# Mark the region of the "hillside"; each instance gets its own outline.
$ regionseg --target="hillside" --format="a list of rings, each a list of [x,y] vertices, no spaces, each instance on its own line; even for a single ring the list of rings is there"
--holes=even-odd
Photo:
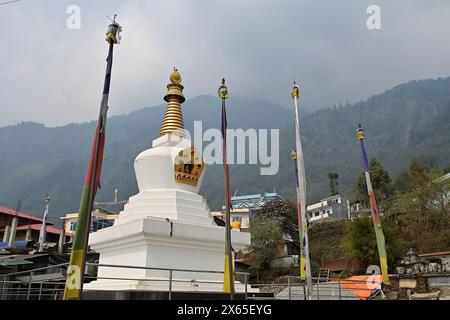
[[[329,108],[302,117],[302,130],[308,185],[308,199],[313,201],[328,194],[327,172],[334,171],[340,174],[339,187],[340,192],[347,190],[356,178],[362,167],[359,148],[354,132],[361,121],[367,133],[367,149],[370,156],[376,156],[393,176],[406,169],[411,158],[424,154],[432,154],[439,158],[442,164],[448,166],[450,160],[450,78],[434,80],[412,81],[355,104]],[[0,203],[14,208],[18,200],[22,200],[22,209],[40,216],[43,196],[48,192],[51,196],[51,216],[54,220],[68,211],[77,210],[90,145],[95,123],[71,124],[62,127],[50,128],[32,122],[25,122],[17,125],[0,128],[0,177]],[[280,172],[275,176],[259,176],[259,166],[235,165],[231,169],[233,187],[240,194],[276,190],[290,199],[294,196],[294,175],[290,152],[294,144],[292,111],[266,101],[238,97],[230,99],[228,111],[230,128],[280,128]],[[137,192],[132,163],[137,154],[150,146],[152,140],[157,137],[165,106],[144,109],[122,116],[111,117],[108,121],[106,155],[101,188],[98,195],[98,201],[112,201],[114,188],[120,189],[120,198],[125,199]],[[200,96],[189,100],[182,106],[187,129],[192,130],[193,120],[202,120],[204,129],[220,126],[220,109],[216,97]],[[222,204],[222,166],[209,166],[202,190],[213,209]],[[93,108],[94,115],[98,109]]]

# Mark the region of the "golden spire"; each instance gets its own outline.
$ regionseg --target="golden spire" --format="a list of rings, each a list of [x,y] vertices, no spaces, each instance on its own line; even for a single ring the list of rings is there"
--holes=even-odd
[[[298,99],[300,95],[300,91],[299,87],[295,81],[294,80],[294,84],[291,95],[293,99]]]
[[[185,138],[184,129],[184,125],[182,113],[181,109],[181,105],[185,100],[183,93],[184,88],[181,84],[182,79],[180,74],[176,68],[173,69],[175,70],[171,73],[170,78],[171,83],[167,87],[168,91],[164,99],[168,104],[160,132],[160,136],[171,134],[177,135]]]
[[[357,131],[357,135],[359,140],[361,141],[365,140],[365,133],[363,129],[362,130],[362,126],[363,125],[359,124],[359,127]]]

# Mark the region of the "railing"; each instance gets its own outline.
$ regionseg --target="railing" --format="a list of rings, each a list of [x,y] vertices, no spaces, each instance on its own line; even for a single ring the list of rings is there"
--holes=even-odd
[[[253,288],[259,288],[261,293],[273,293],[273,299],[282,300],[360,300],[369,299],[379,286],[370,282],[358,280],[338,279],[330,279],[326,282],[321,282],[322,278],[312,278],[313,285],[311,294],[308,296],[308,290],[305,281],[297,276],[285,276],[286,283],[254,284],[253,282],[250,286]],[[248,299],[259,299],[261,298],[256,298],[248,297]]]
[[[375,288],[370,284],[363,281],[331,279],[327,282],[320,282],[318,278],[313,278],[314,285],[310,296],[308,296],[305,282],[297,276],[286,276],[283,283],[249,283],[249,273],[235,272],[236,277],[243,278],[244,292],[239,292],[244,299],[249,300],[279,299],[284,300],[356,300],[362,297],[370,297]],[[30,270],[0,275],[0,300],[54,300],[61,299],[64,290],[68,263]],[[174,273],[214,274],[223,274],[223,271],[195,270],[144,267],[134,266],[87,263],[87,266],[106,268],[135,269],[167,272],[167,278],[155,279],[116,277],[85,276],[85,280],[108,280],[127,281],[156,282],[167,283],[167,298],[172,301],[174,290],[174,284],[181,283],[189,283],[193,286],[199,286],[209,284],[223,284],[223,282],[203,280],[182,280],[174,278]],[[49,270],[56,270],[60,271],[58,275],[42,280],[42,276],[49,275]]]
[[[0,276],[0,300],[23,300],[24,296],[28,300],[30,300],[32,296],[37,296],[38,301],[39,300],[52,297],[56,300],[58,295],[57,294],[64,289],[65,281],[65,277],[56,277],[42,281],[33,280],[33,275],[39,272],[48,271],[54,269],[67,267],[68,263],[63,264],[55,265],[24,271],[1,275]],[[28,274],[27,281],[17,279],[19,276],[27,276]],[[38,285],[38,290],[36,294],[33,285]],[[51,286],[54,288],[49,288]]]

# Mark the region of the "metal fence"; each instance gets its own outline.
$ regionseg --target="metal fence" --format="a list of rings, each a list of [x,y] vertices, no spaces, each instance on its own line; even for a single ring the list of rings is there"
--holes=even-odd
[[[365,300],[373,298],[377,294],[381,293],[381,284],[360,280],[338,279],[329,279],[323,282],[321,278],[312,278],[313,281],[312,290],[309,294],[307,288],[305,281],[297,276],[285,276],[285,282],[281,283],[249,284],[250,287],[259,289],[261,293],[270,293],[274,295],[272,299],[281,300]],[[253,297],[248,296],[247,299],[262,299],[259,297]]]
[[[315,278],[312,293],[308,296],[305,282],[297,276],[289,276],[283,277],[281,283],[249,283],[250,273],[236,272],[235,277],[239,279],[244,287],[244,292],[239,292],[241,297],[247,300],[309,300],[356,300],[370,297],[376,290],[373,285],[362,281],[335,279],[330,279],[326,282],[321,282],[319,278]],[[31,270],[0,275],[0,300],[56,300],[61,299],[65,284],[68,263],[56,265]],[[84,280],[114,280],[151,282],[160,281],[167,284],[168,299],[172,301],[174,290],[174,284],[190,281],[174,279],[174,273],[223,274],[223,271],[194,270],[159,268],[91,263],[86,266],[93,267],[150,270],[167,272],[167,278],[159,279],[131,278],[121,278],[90,276],[86,275]],[[191,285],[218,284],[218,281],[211,281],[199,280]]]

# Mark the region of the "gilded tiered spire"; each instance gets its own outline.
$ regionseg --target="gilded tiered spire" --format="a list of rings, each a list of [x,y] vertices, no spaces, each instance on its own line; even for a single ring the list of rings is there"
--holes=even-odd
[[[183,93],[184,88],[181,84],[182,79],[180,74],[176,68],[173,69],[175,70],[171,73],[170,78],[171,83],[167,87],[168,91],[164,99],[168,104],[160,132],[160,136],[171,134],[177,135],[185,138],[184,129],[184,125],[182,113],[181,109],[181,105],[185,100]]]

